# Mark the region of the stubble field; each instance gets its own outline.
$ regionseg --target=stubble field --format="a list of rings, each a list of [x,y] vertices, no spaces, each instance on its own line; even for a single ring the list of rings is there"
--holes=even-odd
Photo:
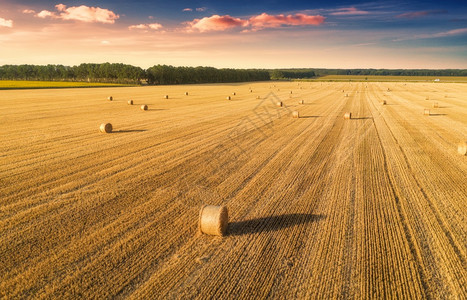
[[[467,83],[330,83],[264,82],[239,84],[80,89],[1,91],[0,96],[0,298],[168,299],[179,298],[344,298],[466,299],[467,295],[467,157],[457,154],[457,143],[467,139]],[[198,233],[198,213],[202,204],[227,205],[230,215],[229,234],[223,238]],[[111,122],[115,131],[110,134],[99,133],[99,125]],[[344,112],[352,112],[352,120],[343,120]],[[293,119],[290,112],[298,110],[301,118]],[[431,116],[423,116],[424,107],[430,109]],[[150,106],[148,111],[140,110],[142,103]],[[278,99],[284,103],[283,107],[275,106]],[[136,105],[126,104],[131,98]]]

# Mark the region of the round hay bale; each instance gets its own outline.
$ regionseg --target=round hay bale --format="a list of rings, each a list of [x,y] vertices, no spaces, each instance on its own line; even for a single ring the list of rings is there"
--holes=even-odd
[[[141,108],[141,110],[145,110],[144,111],[148,110],[148,106],[146,105],[142,105]]]
[[[345,97],[349,97],[348,93],[347,95],[346,93]]]
[[[226,97],[227,100],[231,100],[231,97],[229,96]]]
[[[256,96],[256,99],[261,99],[261,97],[260,96]]]
[[[128,103],[128,105],[133,105],[134,104],[133,100],[129,100]]]
[[[100,132],[105,133],[111,133],[113,128],[112,125],[113,124],[107,123],[102,123],[100,126]]]
[[[205,205],[201,207],[199,215],[199,231],[206,234],[213,235],[222,236],[226,234],[228,227],[228,209],[224,206]]]
[[[439,108],[438,102],[434,102],[433,104],[433,108]]]
[[[188,96],[190,94],[187,92],[185,92],[185,95]]]
[[[164,96],[165,99],[169,99],[169,96],[167,95]]]
[[[293,118],[299,118],[299,112],[297,111],[293,111],[292,114]]]
[[[290,94],[293,94],[293,91],[290,91]]]
[[[250,93],[254,92],[252,91],[254,90],[250,90]]]
[[[113,101],[113,97],[111,96],[109,96],[108,99],[109,101]]]
[[[344,119],[351,119],[351,112],[348,112],[344,114]]]
[[[304,100],[300,100],[299,102],[298,100],[298,104],[304,104]]]
[[[279,102],[276,102],[276,106],[281,107],[283,106],[283,103],[281,101],[277,101]]]
[[[385,101],[384,99],[382,102],[382,105],[386,105],[387,103],[386,99]]]
[[[467,156],[467,141],[463,141],[465,142],[460,142],[458,145],[458,153],[465,156],[466,154]]]
[[[234,92],[231,94],[235,96],[236,94],[236,92]]]
[[[424,109],[424,115],[429,116],[430,114],[430,110],[428,109]]]

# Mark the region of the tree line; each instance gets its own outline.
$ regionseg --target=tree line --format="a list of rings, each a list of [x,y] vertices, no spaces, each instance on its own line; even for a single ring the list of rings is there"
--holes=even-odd
[[[156,65],[146,70],[135,66],[118,63],[107,63],[99,64],[86,63],[76,66],[50,65],[6,65],[0,66],[0,80],[28,80],[51,81],[80,81],[108,83],[139,84],[145,83],[152,84],[176,84],[199,83],[242,82],[249,81],[262,81],[270,79],[269,72],[265,70],[223,69],[218,69],[210,67],[176,67],[164,65]]]
[[[155,65],[145,70],[139,67],[118,63],[104,63],[100,64],[84,63],[77,66],[49,65],[6,65],[0,66],[0,80],[29,80],[52,81],[80,81],[109,83],[140,84],[144,83],[153,84],[170,84],[240,82],[253,81],[262,81],[284,79],[314,78],[327,75],[378,75],[401,76],[467,76],[467,69],[455,69],[433,70],[422,69],[418,70],[408,69],[320,69],[314,68],[292,69],[219,69],[211,67],[177,67],[165,65]]]

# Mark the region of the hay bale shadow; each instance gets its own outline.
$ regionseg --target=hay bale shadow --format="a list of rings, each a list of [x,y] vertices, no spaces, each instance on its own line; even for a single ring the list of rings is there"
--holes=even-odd
[[[322,116],[300,116],[300,118],[319,118]]]
[[[430,113],[430,116],[444,116],[448,114],[433,113]]]
[[[350,119],[355,120],[366,120],[373,119],[373,117],[353,117]]]
[[[266,232],[272,232],[281,230],[290,227],[297,225],[319,221],[325,218],[325,215],[303,214],[298,213],[294,214],[284,214],[282,215],[259,218],[243,221],[229,223],[228,228],[228,235],[236,236],[248,234],[256,234]]]
[[[112,131],[112,133],[124,133],[139,132],[144,132],[148,130],[118,130],[116,131]]]

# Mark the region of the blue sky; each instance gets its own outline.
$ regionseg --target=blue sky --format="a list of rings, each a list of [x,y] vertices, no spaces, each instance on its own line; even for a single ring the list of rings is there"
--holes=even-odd
[[[467,68],[467,6],[464,1],[326,1],[231,1],[227,2],[211,1],[100,1],[0,0],[0,65],[26,63],[71,65],[86,62],[120,62],[147,67],[156,64],[250,68],[317,67],[332,68]]]

